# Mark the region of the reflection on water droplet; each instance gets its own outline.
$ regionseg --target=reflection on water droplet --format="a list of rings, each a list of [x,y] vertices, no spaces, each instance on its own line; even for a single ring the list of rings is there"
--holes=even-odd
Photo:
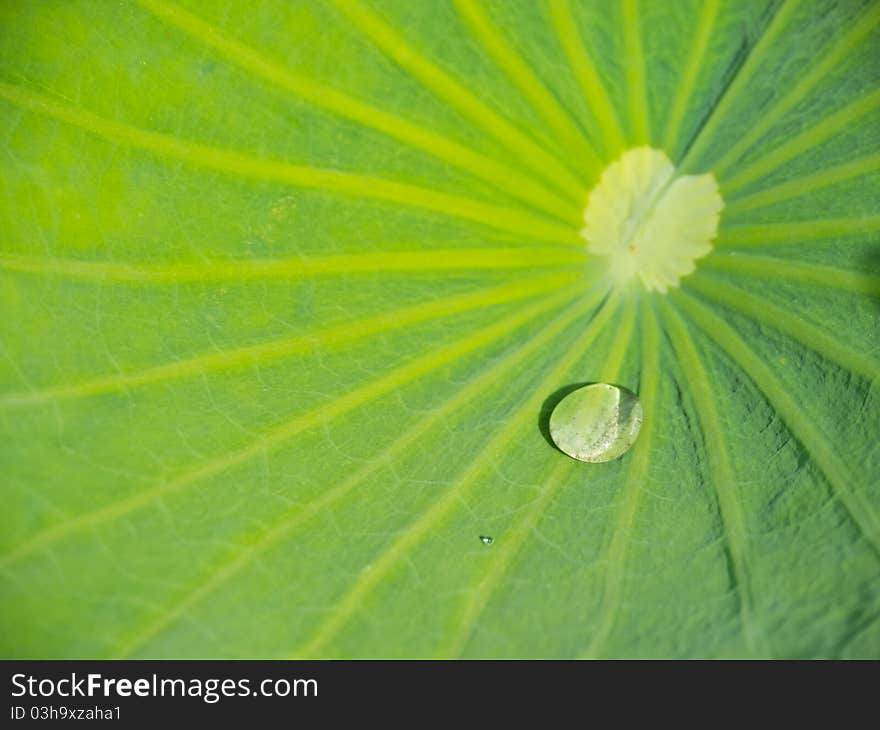
[[[642,408],[637,396],[628,390],[604,383],[597,383],[580,388],[570,393],[557,404],[550,417],[549,424],[550,436],[561,451],[575,459],[587,462],[602,462],[614,460],[625,453],[636,441],[642,422]]]
[[[479,536],[480,541],[484,544],[486,545],[490,545],[494,542],[494,538],[493,538],[489,536]]]

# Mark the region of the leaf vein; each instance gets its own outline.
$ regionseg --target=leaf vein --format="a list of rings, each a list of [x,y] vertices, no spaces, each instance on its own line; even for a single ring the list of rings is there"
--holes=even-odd
[[[489,468],[510,444],[539,407],[549,388],[569,371],[578,358],[601,331],[616,308],[618,297],[612,294],[566,354],[541,381],[537,388],[526,398],[486,446],[471,462],[445,492],[396,538],[372,563],[369,571],[362,573],[324,621],[316,628],[311,637],[291,654],[296,657],[315,656],[330,642],[353,616],[366,598],[384,577],[390,574],[411,548],[423,539],[431,529],[445,519],[485,469]]]
[[[471,198],[415,185],[366,175],[263,159],[182,139],[116,122],[23,88],[0,82],[0,98],[24,108],[52,117],[103,138],[187,163],[242,177],[365,199],[372,199],[418,208],[477,223],[502,231],[573,246],[581,246],[576,227],[562,224],[523,209],[481,202]]]
[[[404,40],[400,34],[357,0],[333,0],[335,6],[383,52],[402,69],[451,106],[490,134],[515,155],[528,162],[534,173],[539,175],[575,201],[580,201],[583,194],[583,182],[576,176],[557,158],[519,129],[514,124],[491,109],[458,81],[420,54]]]
[[[634,523],[639,505],[643,482],[648,474],[657,420],[659,357],[659,329],[653,309],[647,296],[642,296],[640,317],[641,335],[643,346],[639,393],[643,406],[644,418],[639,437],[632,450],[632,459],[627,470],[618,505],[615,511],[614,528],[605,549],[606,554],[604,580],[600,603],[598,623],[584,655],[590,657],[599,657],[615,626],[624,588],[628,549]]]
[[[682,380],[695,403],[708,457],[708,479],[712,485],[720,516],[732,581],[732,587],[737,596],[740,622],[747,645],[752,655],[761,655],[760,646],[766,642],[756,622],[754,602],[749,569],[748,530],[743,506],[736,490],[737,482],[729,457],[725,436],[714,401],[707,372],[690,336],[680,317],[669,305],[664,303],[663,311],[667,332],[677,353]]]
[[[321,425],[431,372],[498,339],[557,304],[557,297],[551,297],[465,337],[411,361],[325,404],[319,406],[261,434],[242,448],[213,457],[202,464],[154,487],[48,528],[21,542],[13,549],[0,557],[0,568],[4,568],[26,556],[79,532],[110,522],[157,503],[161,499],[224,472],[268,451],[280,447],[302,432]]]
[[[558,463],[545,482],[539,487],[538,495],[522,517],[505,533],[503,543],[499,545],[473,589],[469,593],[469,598],[461,613],[461,617],[448,645],[440,652],[440,656],[459,656],[469,640],[480,617],[533,530],[565,482],[566,477],[573,472],[574,462],[565,460]],[[630,298],[627,302],[621,325],[599,375],[599,382],[613,383],[618,382],[623,361],[632,339],[635,310],[634,301]]]
[[[469,379],[452,398],[422,418],[338,485],[328,490],[315,500],[292,508],[267,528],[263,528],[244,542],[245,547],[211,567],[209,575],[193,587],[171,607],[162,612],[155,619],[120,643],[116,653],[118,658],[130,656],[158,635],[165,631],[190,610],[235,576],[241,573],[259,557],[289,537],[299,527],[340,501],[381,468],[403,453],[432,428],[442,422],[458,409],[471,403],[485,391],[503,381],[503,376],[547,344],[575,319],[589,309],[591,301],[585,297],[558,316],[528,341]]]
[[[140,4],[157,17],[191,36],[242,68],[286,91],[340,117],[377,131],[458,167],[523,201],[566,222],[577,221],[579,211],[556,192],[552,192],[536,182],[532,176],[522,174],[511,167],[418,124],[396,116],[333,88],[300,75],[265,57],[256,50],[236,40],[224,36],[214,27],[200,18],[172,3],[161,0],[139,0]]]
[[[566,148],[572,151],[579,162],[578,168],[597,170],[601,163],[593,148],[589,145],[582,132],[556,99],[491,20],[478,0],[454,0],[459,13],[474,36],[506,75],[522,93],[539,115],[564,144]]]
[[[822,356],[871,381],[880,373],[880,363],[868,354],[856,351],[839,341],[826,331],[761,297],[726,283],[704,273],[699,272],[686,281],[686,287],[708,298],[763,324],[774,328],[813,350]]]
[[[578,30],[569,0],[548,0],[550,19],[580,87],[598,121],[606,141],[606,154],[610,159],[622,152],[625,146],[621,125],[601,78]]]
[[[436,318],[503,303],[547,292],[566,283],[566,277],[539,277],[531,282],[517,282],[490,289],[428,302],[391,311],[357,321],[345,323],[305,334],[222,351],[212,352],[130,373],[120,372],[73,383],[0,394],[0,409],[26,407],[46,402],[85,397],[214,372],[232,371],[307,353],[318,346],[337,347],[367,337]]]
[[[745,342],[733,328],[692,297],[680,290],[670,292],[676,303],[731,359],[760,390],[785,423],[790,431],[810,455],[824,475],[832,495],[839,501],[875,556],[880,558],[880,521],[871,503],[849,487],[854,481],[845,465],[836,454],[831,441],[804,412],[797,400],[789,393],[767,365]]]

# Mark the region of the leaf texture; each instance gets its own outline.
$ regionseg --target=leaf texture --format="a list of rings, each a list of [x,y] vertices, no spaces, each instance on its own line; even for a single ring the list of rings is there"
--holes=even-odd
[[[64,1],[0,6],[0,148],[3,152],[0,261],[1,654],[7,657],[880,657],[880,211],[880,3],[873,0],[676,0],[464,0],[410,3],[404,0],[144,0],[129,4]],[[667,292],[611,288],[581,235],[588,196],[609,164],[640,145],[662,150],[685,175],[713,174],[724,202],[714,247]],[[547,412],[561,391],[586,381],[615,383],[638,393],[645,415],[638,441],[620,460],[602,464],[575,463],[553,448],[546,435]]]

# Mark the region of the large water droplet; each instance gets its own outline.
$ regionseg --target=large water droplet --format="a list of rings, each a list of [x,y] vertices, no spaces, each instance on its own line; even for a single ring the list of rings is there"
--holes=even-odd
[[[484,544],[486,545],[490,545],[494,542],[494,538],[493,538],[489,536],[479,536],[480,541]]]
[[[596,383],[578,389],[570,393],[557,404],[550,417],[549,424],[550,436],[561,451],[575,459],[587,462],[603,462],[616,459],[630,449],[636,440],[642,423],[642,408],[637,396],[628,390],[604,383]]]

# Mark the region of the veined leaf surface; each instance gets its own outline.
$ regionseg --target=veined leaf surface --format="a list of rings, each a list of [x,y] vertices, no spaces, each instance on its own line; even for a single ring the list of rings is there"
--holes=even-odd
[[[0,348],[2,652],[6,657],[876,657],[880,652],[880,408],[877,395],[880,253],[880,3],[870,1],[510,0],[443,2],[324,0],[81,2],[3,3],[0,84],[3,173]],[[637,283],[611,288],[580,234],[587,198],[607,166],[637,146],[661,150],[682,174],[714,176],[724,203],[714,247],[676,287],[648,292]],[[645,419],[636,445],[615,462],[585,465],[564,457],[545,438],[546,411],[560,390],[585,382],[613,382],[638,393]]]

